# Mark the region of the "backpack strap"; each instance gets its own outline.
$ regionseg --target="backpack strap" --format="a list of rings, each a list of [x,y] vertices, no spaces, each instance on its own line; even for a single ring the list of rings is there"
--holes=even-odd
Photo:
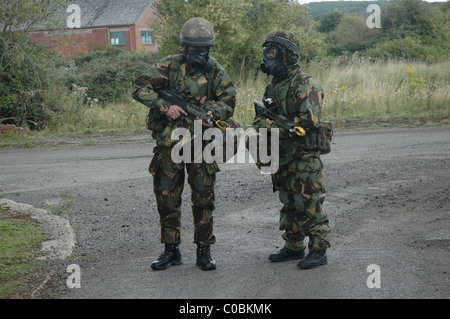
[[[207,81],[207,89],[206,94],[207,100],[210,100],[211,98],[212,87],[215,70],[216,62],[214,58],[210,56],[207,63],[206,68],[206,74],[205,74]]]
[[[216,61],[213,57],[209,57],[208,63],[207,63],[206,67],[205,74],[207,81],[207,87],[206,94],[207,100],[211,100],[211,95],[214,76],[216,69]],[[174,83],[177,79],[179,71],[179,66],[180,56],[179,54],[173,56],[169,65],[168,72],[169,70],[169,79],[170,83]]]
[[[176,80],[178,76],[179,70],[179,63],[180,55],[173,55],[168,69],[169,73],[169,79],[170,83],[174,83]]]

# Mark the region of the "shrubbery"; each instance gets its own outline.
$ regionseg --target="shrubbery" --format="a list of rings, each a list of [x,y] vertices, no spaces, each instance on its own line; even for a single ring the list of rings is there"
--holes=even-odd
[[[51,83],[50,73],[52,68],[50,64],[54,56],[49,55],[42,49],[38,46],[26,41],[20,42],[7,41],[0,39],[0,63],[2,67],[0,75],[0,97],[0,119],[5,123],[11,123],[28,126],[34,129],[42,127],[45,123],[46,119],[50,118],[56,106],[47,104],[46,92]]]
[[[369,29],[366,25],[366,16],[360,16],[356,13],[344,14],[336,10],[318,17],[318,30],[322,30],[325,38],[325,46],[327,50],[327,55],[338,56],[345,51],[347,55],[357,52],[366,56],[379,59],[394,58],[433,61],[447,59],[450,53],[449,25],[450,17],[450,1],[433,7],[420,0],[392,0],[381,9],[381,29]]]
[[[316,21],[312,20],[307,8],[294,1],[264,0],[211,0],[193,1],[175,0],[158,2],[157,7],[160,20],[156,19],[153,26],[155,38],[160,38],[161,48],[159,54],[127,52],[114,47],[93,51],[67,60],[31,42],[25,33],[20,37],[4,28],[0,35],[0,123],[11,123],[36,129],[57,129],[69,117],[74,124],[85,113],[81,110],[94,104],[112,107],[108,103],[118,101],[126,97],[129,104],[131,84],[136,76],[163,55],[176,53],[179,48],[179,33],[184,21],[195,15],[203,16],[214,25],[217,37],[212,54],[227,70],[234,79],[244,80],[245,74],[254,74],[261,61],[261,46],[264,36],[275,29],[287,29],[297,34],[301,44],[300,62],[306,70],[310,61],[325,63],[330,60],[357,55],[371,61],[390,59],[417,60],[431,62],[447,60],[450,52],[450,2],[431,8],[419,0],[394,0],[383,8],[381,14],[382,29],[368,29],[365,18],[354,14],[343,14],[335,10]],[[42,10],[21,11],[22,21],[30,20],[30,14],[40,15]],[[0,24],[7,20],[0,10]],[[130,119],[134,111],[122,118]],[[32,3],[31,0],[16,3]],[[58,0],[64,4],[67,0]]]
[[[5,47],[5,41],[0,49],[1,63],[3,70],[0,76],[2,84],[0,88],[0,120],[4,123],[11,123],[21,126],[27,126],[33,129],[54,128],[62,123],[65,114],[76,106],[90,105],[94,103],[104,103],[118,100],[128,93],[136,76],[148,67],[155,59],[152,54],[146,53],[126,52],[117,48],[109,47],[104,50],[93,51],[71,60],[63,60],[52,55],[47,51],[34,44],[25,41],[20,44],[10,44]]]
[[[92,51],[75,58],[73,61],[69,61],[66,66],[60,67],[59,80],[67,89],[71,90],[75,87],[83,87],[87,88],[86,95],[90,100],[97,100],[101,102],[110,102],[120,99],[131,87],[134,79],[147,68],[156,61],[155,57],[150,53],[145,53],[127,52],[114,47],[109,47],[103,50]]]

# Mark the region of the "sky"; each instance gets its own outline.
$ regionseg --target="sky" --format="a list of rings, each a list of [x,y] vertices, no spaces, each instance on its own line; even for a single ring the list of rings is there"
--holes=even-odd
[[[337,1],[335,0],[299,0],[297,1],[301,4],[304,4],[314,2],[331,1]],[[448,0],[426,0],[424,1],[431,2],[445,2]],[[373,2],[373,0],[344,0],[345,1],[366,1],[370,2],[371,1]]]

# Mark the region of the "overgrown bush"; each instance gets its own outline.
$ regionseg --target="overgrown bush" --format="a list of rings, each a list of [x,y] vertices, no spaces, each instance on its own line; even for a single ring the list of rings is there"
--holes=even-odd
[[[76,58],[66,66],[60,68],[59,75],[59,79],[67,89],[71,90],[75,87],[86,87],[86,98],[103,102],[109,102],[118,100],[129,91],[135,78],[157,60],[152,53],[145,53],[127,52],[114,47],[109,47],[102,50],[96,50],[80,56]]]
[[[343,17],[337,27],[327,35],[327,53],[330,55],[337,56],[341,55],[343,51],[350,52],[364,51],[372,46],[379,32],[379,29],[369,29],[366,24],[366,20],[354,12]]]
[[[402,39],[397,39],[380,42],[376,44],[375,48],[371,49],[367,51],[367,55],[377,58],[388,59],[400,58],[406,60],[422,60],[431,61],[436,60],[439,54],[437,48],[424,45],[420,40],[421,39],[413,38],[408,36]]]
[[[345,52],[349,54],[356,52],[372,57],[386,59],[398,58],[431,61],[444,60],[449,56],[450,50],[449,32],[450,28],[450,1],[433,7],[420,0],[393,0],[382,6],[381,11],[381,29],[369,29],[366,24],[367,13],[363,12],[355,13],[350,13],[340,16],[338,12],[330,12],[319,17],[319,23],[317,30],[322,31],[326,38],[324,45],[327,50],[327,55],[338,56]]]
[[[144,71],[155,59],[151,53],[144,53],[128,52],[112,47],[87,53],[72,60],[63,60],[53,53],[27,41],[17,42],[8,42],[0,40],[0,61],[1,65],[0,82],[0,122],[30,127],[31,129],[54,128],[60,124],[65,114],[72,113],[76,115],[75,109],[84,105],[92,105],[93,101],[102,103],[116,101],[125,95],[129,95],[132,84],[136,76]]]
[[[27,41],[8,41],[4,39],[0,39],[0,103],[0,118],[1,122],[28,126],[32,128],[39,128],[46,124],[44,119],[53,111],[47,107],[44,102],[46,89],[49,85],[49,72],[47,60],[48,57],[41,48]]]
[[[190,1],[178,0],[157,2],[158,16],[151,27],[162,48],[158,54],[127,52],[114,47],[89,52],[69,60],[65,60],[29,41],[26,32],[9,32],[26,22],[30,25],[48,15],[47,2],[38,6],[32,0],[14,1],[18,18],[9,20],[10,10],[0,10],[0,23],[15,21],[13,25],[0,31],[0,123],[11,123],[36,129],[58,129],[68,124],[86,125],[86,117],[90,121],[87,127],[98,127],[93,112],[103,112],[107,119],[103,127],[117,126],[124,127],[141,116],[141,105],[133,104],[130,98],[130,91],[134,78],[164,55],[177,53],[179,49],[179,33],[184,21],[193,16],[201,16],[209,20],[215,27],[217,38],[212,54],[227,70],[243,92],[239,91],[246,110],[251,110],[252,99],[260,94],[261,85],[255,90],[250,87],[255,84],[244,80],[252,80],[261,61],[261,44],[265,35],[275,29],[286,29],[296,33],[301,44],[300,63],[303,69],[323,65],[334,66],[330,61],[336,60],[341,67],[345,65],[356,56],[372,63],[401,58],[402,63],[414,60],[441,63],[447,63],[450,52],[450,1],[431,9],[419,0],[392,0],[390,5],[383,6],[381,14],[382,28],[375,30],[366,27],[366,12],[361,16],[354,14],[339,14],[312,21],[307,7],[295,1],[265,0],[208,0]],[[426,80],[427,86],[421,86],[422,99],[405,93],[404,97],[430,105],[430,109],[449,98],[440,91],[449,87]],[[335,92],[345,94],[344,101],[356,92],[341,88],[351,86],[351,81],[357,77],[348,77],[349,83],[340,85]],[[54,10],[57,4],[64,4],[66,0],[54,0],[48,11]],[[332,103],[339,111],[341,100],[335,99]],[[371,100],[369,104],[374,105],[380,101]],[[366,96],[372,95],[372,91],[367,90]],[[248,119],[247,113],[239,119]],[[401,88],[400,83],[392,86]],[[399,98],[397,94],[389,97]]]
[[[156,37],[160,38],[160,50],[163,55],[175,54],[180,48],[179,41],[180,31],[184,23],[190,18],[197,16],[207,19],[214,27],[216,38],[211,53],[230,74],[238,74],[245,70],[255,71],[261,63],[262,44],[265,36],[270,32],[280,29],[286,29],[297,35],[301,44],[301,61],[311,60],[314,56],[323,54],[322,43],[322,37],[314,28],[307,7],[302,5],[295,1],[263,0],[207,0],[195,1],[173,0],[155,2],[157,13],[156,19],[151,22],[151,27]]]

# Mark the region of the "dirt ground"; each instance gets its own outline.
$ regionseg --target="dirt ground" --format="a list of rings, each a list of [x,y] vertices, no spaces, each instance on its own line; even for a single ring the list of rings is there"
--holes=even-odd
[[[254,164],[223,164],[217,176],[215,226],[217,242],[212,251],[218,265],[217,271],[204,272],[195,267],[195,251],[189,189],[187,183],[183,194],[182,241],[183,265],[160,272],[151,271],[150,264],[163,250],[159,239],[159,222],[152,190],[152,180],[147,170],[152,154],[153,143],[137,141],[112,144],[108,143],[86,146],[42,147],[31,149],[2,149],[0,188],[6,198],[44,208],[59,205],[69,199],[73,201],[73,209],[62,216],[69,220],[77,235],[77,248],[71,260],[58,263],[52,273],[52,279],[34,295],[38,298],[148,298],[153,299],[180,298],[292,299],[315,298],[450,298],[450,224],[450,126],[429,127],[379,129],[336,132],[333,139],[333,152],[322,157],[327,193],[325,206],[331,222],[329,264],[312,270],[298,270],[295,261],[275,264],[268,261],[268,255],[282,248],[281,232],[278,228],[278,211],[281,207],[277,194],[272,192],[270,176],[260,174]],[[81,265],[81,289],[68,289],[65,284],[67,265],[72,263]],[[381,288],[368,288],[369,265],[379,266]]]

